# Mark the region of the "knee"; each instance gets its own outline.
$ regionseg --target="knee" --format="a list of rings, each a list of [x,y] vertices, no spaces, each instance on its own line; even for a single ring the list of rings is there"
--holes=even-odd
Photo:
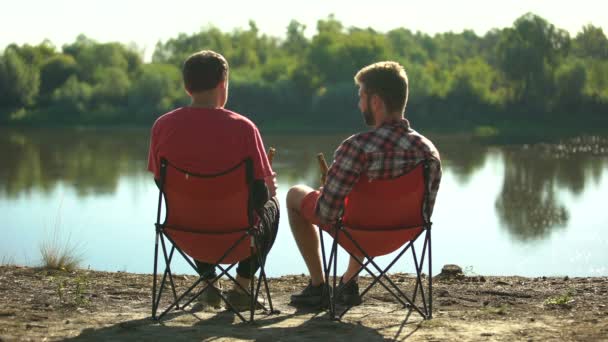
[[[294,211],[299,212],[301,204],[304,198],[310,191],[308,187],[303,185],[296,185],[291,187],[288,192],[286,197],[286,201],[287,209]]]

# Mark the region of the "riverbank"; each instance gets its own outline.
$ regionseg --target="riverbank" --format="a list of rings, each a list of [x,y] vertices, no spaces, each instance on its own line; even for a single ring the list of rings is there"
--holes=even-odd
[[[272,341],[277,340],[303,341],[348,340],[353,341],[416,340],[523,340],[527,341],[558,340],[594,341],[608,339],[608,277],[578,278],[543,278],[463,276],[441,279],[436,276],[434,284],[434,319],[425,322],[415,312],[408,316],[406,310],[401,309],[378,287],[364,298],[364,304],[354,309],[340,322],[331,322],[324,312],[299,311],[287,304],[289,295],[305,286],[307,278],[300,276],[284,276],[270,280],[273,301],[280,314],[271,316],[259,315],[257,323],[253,326],[241,323],[238,318],[222,309],[187,310],[173,313],[159,325],[150,319],[150,289],[152,277],[146,274],[114,273],[83,270],[72,272],[62,272],[15,266],[0,266],[0,341],[29,340],[250,340]],[[409,275],[396,274],[397,283],[405,285],[414,279]],[[179,283],[195,280],[193,276],[177,276]]]
[[[563,114],[553,116],[546,114],[538,117],[514,117],[498,118],[494,120],[472,121],[449,119],[441,120],[406,116],[414,129],[431,136],[435,134],[458,136],[469,136],[484,142],[495,144],[534,143],[535,142],[551,142],[583,136],[608,136],[608,118],[594,117],[585,121],[581,120],[564,121],[569,117]],[[307,120],[298,121],[275,118],[256,123],[263,135],[296,135],[318,136],[336,134],[351,134],[370,129],[352,112],[353,119],[339,125]],[[63,122],[0,122],[0,128],[17,131],[24,130],[58,130],[115,132],[143,131],[148,132],[152,126],[153,121],[147,122],[75,122],[71,123]]]

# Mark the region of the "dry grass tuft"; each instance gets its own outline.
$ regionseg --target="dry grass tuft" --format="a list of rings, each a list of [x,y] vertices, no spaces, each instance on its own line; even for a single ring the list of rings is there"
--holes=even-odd
[[[57,241],[47,242],[43,242],[40,247],[41,257],[42,255],[42,268],[50,269],[68,271],[72,271],[78,268],[82,260],[81,254],[76,246],[69,246],[69,240],[63,245],[58,244]]]
[[[72,244],[70,240],[71,236],[69,233],[65,234],[61,231],[60,218],[59,212],[58,212],[54,228],[52,235],[42,242],[40,246],[40,251],[42,259],[42,267],[46,269],[69,271],[73,271],[79,268],[80,265],[83,260],[80,244]]]

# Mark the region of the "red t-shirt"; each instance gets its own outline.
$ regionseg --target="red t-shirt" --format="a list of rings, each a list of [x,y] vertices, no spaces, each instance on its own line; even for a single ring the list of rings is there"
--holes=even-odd
[[[255,179],[261,179],[272,174],[272,170],[269,162],[258,130],[254,123],[245,117],[225,109],[217,109],[184,107],[165,114],[158,118],[152,128],[148,162],[148,170],[154,173],[156,179],[160,178],[159,168],[161,157],[166,158],[173,164],[193,172],[205,174],[221,172],[235,165],[249,156],[253,162]]]

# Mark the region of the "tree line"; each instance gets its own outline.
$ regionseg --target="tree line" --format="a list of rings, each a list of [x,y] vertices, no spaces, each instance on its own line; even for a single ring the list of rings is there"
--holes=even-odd
[[[315,34],[309,38],[304,34],[306,27],[297,21],[291,21],[283,38],[261,34],[252,20],[248,28],[225,32],[210,26],[192,34],[183,34],[156,45],[151,62],[145,63],[137,47],[114,42],[100,43],[81,34],[73,43],[58,48],[48,41],[35,45],[8,45],[0,57],[0,122],[4,124],[68,125],[73,124],[149,124],[166,111],[189,103],[181,82],[181,65],[187,56],[202,49],[216,50],[226,57],[231,66],[229,107],[250,117],[264,129],[337,129],[360,125],[353,74],[362,67],[379,60],[396,60],[405,66],[410,80],[410,98],[406,115],[419,124],[450,129],[524,122],[557,123],[561,119],[592,125],[608,121],[608,40],[603,30],[590,24],[583,27],[574,37],[535,14],[528,13],[515,20],[511,27],[491,30],[481,37],[469,30],[430,35],[401,28],[382,33],[369,28],[345,27],[333,15],[318,21]]]

